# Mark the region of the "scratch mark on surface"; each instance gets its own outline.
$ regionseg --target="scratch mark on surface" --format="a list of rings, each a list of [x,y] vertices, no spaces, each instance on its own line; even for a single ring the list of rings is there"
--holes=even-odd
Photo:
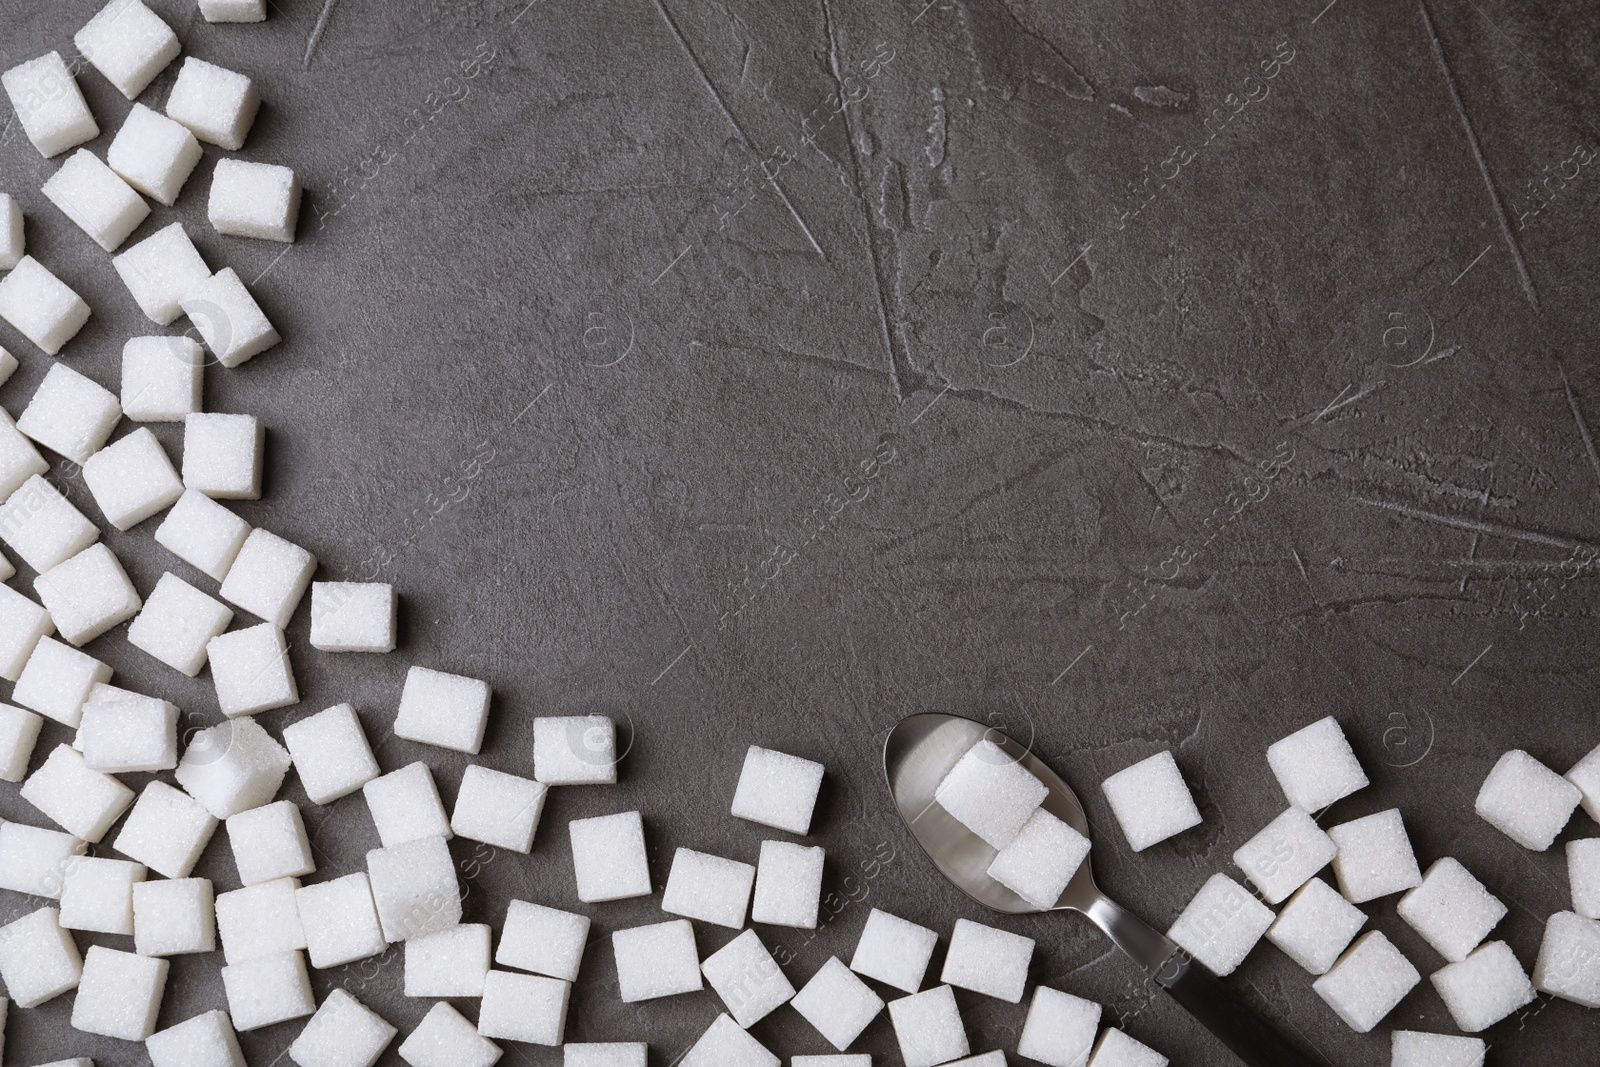
[[[1358,497],[1351,497],[1357,503],[1390,511],[1414,519],[1496,537],[1544,545],[1572,551],[1600,550],[1600,546],[1578,540],[1506,524],[1439,514],[1407,505]]]
[[[1095,646],[1091,643],[1065,668],[1053,679],[1050,685],[1054,686],[1069,672],[1073,669],[1080,660]]]
[[[1492,248],[1492,244],[1485,246],[1484,250],[1467,265],[1450,284],[1452,287],[1477,265]]]
[[[944,389],[916,416],[911,421],[909,425],[914,425],[936,404],[949,392],[952,387],[950,383],[946,383]]]
[[[323,5],[308,39],[303,59],[303,69],[309,69],[315,52],[326,29],[337,0],[324,0]]]
[[[535,397],[512,419],[510,425],[514,425],[541,399],[553,388],[554,382],[550,383]]]
[[[1464,677],[1493,647],[1492,643],[1476,656],[1453,680],[1450,684],[1451,688]]]
[[[1600,481],[1600,454],[1597,454],[1596,447],[1591,433],[1563,366],[1558,359],[1557,366],[1568,405],[1576,424],[1592,467]]]
[[[687,246],[672,262],[649,283],[651,287],[658,282],[683,258],[688,254],[693,246]]]
[[[948,514],[892,539],[876,552],[883,553],[893,551],[933,531],[958,520],[982,504],[1008,493],[1019,486],[1041,475],[1072,454],[1070,450],[1061,450],[1046,454],[1017,473],[981,490]]]
[[[1321,12],[1311,20],[1310,25],[1314,25],[1335,6],[1340,0],[1332,0]]]
[[[1300,555],[1297,550],[1291,548],[1291,552],[1303,581],[1310,587],[1309,576],[1307,569]]]
[[[250,284],[253,286],[260,282],[294,246],[291,244],[276,256],[255,278]]]
[[[1372,394],[1386,385],[1388,381],[1381,381],[1353,396],[1341,401],[1338,397],[1318,415],[1314,422],[1319,422],[1329,415],[1359,401]],[[1349,386],[1338,395],[1342,397]]]
[[[1085,257],[1093,246],[1091,242],[1083,246],[1078,255],[1051,280],[1051,287],[1055,286],[1065,275]]]
[[[650,684],[652,687],[664,677],[693,647],[692,644],[685,647],[656,677]]]

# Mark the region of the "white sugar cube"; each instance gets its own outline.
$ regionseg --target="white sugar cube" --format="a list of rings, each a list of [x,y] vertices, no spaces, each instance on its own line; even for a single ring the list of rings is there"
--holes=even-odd
[[[970,1049],[952,988],[948,986],[939,986],[924,992],[888,1002],[888,1009],[905,1067],[931,1067],[967,1055]]]
[[[1459,962],[1481,943],[1488,933],[1508,912],[1507,906],[1495,897],[1456,859],[1445,857],[1431,866],[1419,885],[1406,893],[1397,904],[1398,914],[1449,962]]]
[[[183,483],[186,488],[196,490],[216,499],[260,499],[265,432],[255,415],[199,412],[186,416],[184,434]],[[270,535],[253,550],[259,557],[256,566],[267,570],[251,576],[252,586],[285,567],[296,580],[309,555],[281,538]],[[262,591],[274,598],[265,605],[276,614],[283,593],[276,585]]]
[[[284,727],[283,738],[307,796],[313,803],[326,804],[355,791],[379,775],[379,770],[354,708],[349,704],[340,704]]]
[[[54,632],[54,624],[42,606],[7,586],[0,586],[0,678],[17,681],[41,638]],[[5,739],[0,745],[0,780],[19,781],[22,769],[16,762],[20,752],[21,765],[26,765],[32,742],[21,722],[8,720],[0,728],[0,736]],[[13,773],[19,777],[6,777]]]
[[[1014,838],[1048,794],[1047,787],[993,742],[985,740],[978,743],[962,757],[936,788],[935,799],[946,811],[993,848],[1002,849]]]
[[[114,257],[113,266],[137,305],[149,320],[159,325],[169,325],[183,313],[182,299],[210,281],[211,272],[180,222],[173,222]]]
[[[743,928],[756,870],[752,865],[679,847],[676,851],[661,903],[663,911],[735,929]]]
[[[1100,1004],[1045,986],[1039,986],[1035,990],[1017,1049],[1018,1054],[1053,1067],[1083,1067],[1094,1043],[1102,1010]]]
[[[1090,839],[1040,807],[1035,811],[1015,837],[1000,851],[987,869],[987,874],[1039,909],[1052,909],[1090,851]]]
[[[299,884],[296,878],[285,877],[220,894],[215,900],[216,922],[226,962],[232,964],[306,948],[308,940],[299,910]]]
[[[361,788],[383,846],[387,848],[429,836],[437,836],[446,840],[454,836],[427,763],[419,761],[373,779]]]
[[[204,351],[191,338],[172,336],[148,336],[129,339],[123,349],[120,401],[125,417],[142,422],[181,422],[191,413],[201,411]]]
[[[241,1032],[312,1014],[315,1004],[301,952],[290,951],[225,966],[220,970],[231,1018],[236,1029]]]
[[[534,719],[534,778],[548,785],[609,784],[616,782],[615,730],[613,721],[603,715],[562,717],[542,717]]]
[[[289,167],[224,158],[218,161],[214,174],[208,205],[209,220],[218,233],[288,243],[293,243],[301,199],[301,187],[295,172]]]
[[[1035,947],[1033,939],[959,918],[952,933],[940,980],[945,984],[981,993],[1012,1003],[1020,1003],[1026,986],[1028,969]]]
[[[1338,848],[1333,864],[1341,890],[1348,899],[1358,904],[1417,886],[1423,880],[1398,808],[1388,810],[1336,826],[1326,832]]]
[[[52,365],[17,422],[17,428],[34,441],[80,464],[86,463],[93,454],[102,447],[121,417],[120,403],[115,395],[94,381],[62,364]]]
[[[31,712],[5,704],[0,704],[0,781],[19,782],[25,777],[27,767],[43,721],[41,717]]]
[[[1482,1067],[1487,1048],[1482,1039],[1395,1029],[1391,1034],[1391,1054],[1390,1067]]]
[[[391,942],[406,940],[455,925],[461,919],[461,902],[455,871],[446,841],[441,837],[433,836],[367,852],[369,882],[385,939]]]
[[[808,833],[824,770],[820,763],[756,746],[749,746],[732,805],[732,814],[736,817],[799,834]]]
[[[146,878],[146,869],[143,864],[106,858],[82,856],[75,859],[66,869],[61,896],[59,922],[65,928],[125,935],[134,934],[132,887]]]
[[[617,931],[612,934],[613,952],[618,976],[620,999],[626,1004],[703,989],[702,977],[691,923],[681,919],[661,923]]]
[[[302,925],[311,966],[318,968],[330,968],[383,953],[387,946],[378,919],[366,872],[358,872],[327,882],[304,886],[296,892],[297,909]]]
[[[9,999],[18,1008],[32,1008],[78,985],[82,972],[82,959],[70,933],[59,925],[57,908],[45,907],[23,916],[0,929],[0,979],[4,982]]]
[[[143,604],[120,562],[104,543],[97,543],[37,576],[34,583],[35,592],[55,623],[62,638],[74,645],[80,646],[137,614]]]
[[[312,586],[311,627],[310,641],[313,647],[326,652],[387,653],[396,647],[397,599],[393,586],[385,583],[314,582]]]
[[[1165,1067],[1169,1062],[1168,1058],[1129,1036],[1123,1030],[1107,1029],[1101,1035],[1089,1060],[1088,1067]]]
[[[482,997],[485,979],[490,969],[490,928],[484,924],[461,924],[409,939],[404,946],[404,994],[409,997]]]
[[[1449,964],[1430,976],[1430,980],[1459,1028],[1468,1033],[1478,1032],[1494,1024],[1535,999],[1535,991],[1520,963],[1505,942],[1495,941],[1484,944],[1461,961]]]
[[[85,765],[94,770],[112,774],[146,772],[175,769],[178,760],[176,727],[180,710],[169,701],[134,694],[126,696],[112,695],[91,697],[84,705],[79,735]]]
[[[824,848],[803,846],[787,842],[764,841],[761,845],[750,918],[755,922],[814,930],[817,926],[825,855]]]
[[[47,354],[54,355],[79,332],[90,316],[90,308],[77,293],[31,256],[25,254],[5,277],[0,279],[0,316]]]
[[[1561,912],[1548,917],[1533,976],[1533,985],[1538,990],[1590,1008],[1600,1008],[1600,922],[1569,912]]]
[[[92,455],[82,468],[84,481],[107,520],[119,530],[126,530],[172,505],[182,494],[184,486],[159,442],[148,429],[141,428]]]
[[[85,843],[69,834],[16,822],[8,821],[0,825],[0,888],[22,893],[56,899],[62,896],[66,876],[71,873],[86,847]]]
[[[1224,977],[1237,968],[1276,919],[1274,913],[1236,882],[1224,875],[1214,873],[1189,903],[1168,932],[1170,938],[1215,974]]]
[[[212,1009],[154,1034],[146,1040],[145,1047],[153,1067],[247,1067],[227,1012]]]
[[[113,844],[115,850],[147,866],[167,878],[184,878],[190,873],[216,828],[218,821],[196,799],[158,779],[145,786]]]
[[[1267,932],[1267,938],[1310,974],[1319,975],[1326,973],[1366,922],[1367,916],[1322,879],[1312,878],[1291,897]]]
[[[254,626],[224,634],[209,640],[206,649],[220,708],[230,718],[249,715],[298,703],[299,695],[283,631],[269,621]]]
[[[1580,789],[1524,751],[1514,749],[1504,754],[1497,762],[1478,793],[1475,804],[1477,814],[1525,848],[1540,851],[1548,849],[1582,799]]]
[[[1313,983],[1313,989],[1347,1025],[1359,1033],[1370,1032],[1421,980],[1421,976],[1410,962],[1381,932],[1371,931],[1360,937],[1329,971]]]
[[[174,204],[184,184],[202,157],[201,147],[191,132],[172,120],[141,104],[135,103],[107,150],[107,163],[125,182],[139,192],[168,207]]]
[[[7,254],[6,244],[11,239],[6,233],[11,224],[7,216],[15,210],[14,218],[16,222],[16,259],[22,255],[20,211],[15,209],[15,202],[4,194],[0,194],[0,263]],[[0,385],[9,380],[20,365],[15,356],[0,346]],[[9,269],[0,265],[0,270]],[[10,208],[6,206],[9,202]]]
[[[207,662],[207,647],[210,641],[224,632],[233,618],[233,612],[223,604],[172,573],[163,574],[128,630],[128,642],[170,667],[192,677],[197,676]]]
[[[97,137],[99,129],[78,85],[58,52],[52,52],[10,68],[0,78],[26,135],[40,153],[47,158]]]
[[[202,16],[208,23],[257,23],[265,21],[267,15],[266,0],[199,0],[199,9]]]
[[[817,972],[793,998],[792,1006],[831,1044],[840,1051],[847,1049],[884,1008],[884,1001],[836,957],[830,957]]]
[[[472,754],[479,753],[486,724],[490,700],[490,688],[484,681],[412,665],[408,671],[394,725],[395,736]]]
[[[651,885],[640,812],[632,811],[606,816],[570,821],[569,828],[578,898],[586,904],[650,895]]]
[[[9,498],[31,477],[48,473],[50,468],[33,444],[16,428],[14,420],[0,408],[0,499]]]
[[[224,268],[182,295],[178,303],[219,363],[228,368],[236,367],[279,343],[281,338],[233,268]]]
[[[647,1044],[642,1042],[577,1043],[567,1042],[563,1047],[562,1067],[647,1067]]]
[[[950,1062],[946,1067],[1007,1067],[1007,1061],[1005,1055],[1002,1051],[996,1050]]]
[[[1338,849],[1332,840],[1305,811],[1291,806],[1233,853],[1233,860],[1260,892],[1268,904],[1278,904],[1297,890],[1333,859]]]
[[[529,854],[548,790],[543,783],[476,765],[468,765],[464,771],[449,825],[454,834],[522,854]]]
[[[193,736],[175,773],[178,783],[216,818],[222,819],[269,802],[276,793],[290,765],[288,753],[261,727],[251,719],[241,718],[206,728]]]
[[[248,524],[225,507],[198,491],[186,490],[169,512],[154,535],[156,542],[178,557],[217,581],[223,580],[251,531]]]
[[[931,930],[874,907],[870,913],[851,960],[849,969],[908,993],[916,993],[920,988],[929,962],[937,942],[937,934]]]
[[[41,192],[106,252],[114,252],[150,213],[149,207],[134,189],[89,150],[79,149],[42,185]]]
[[[141,1041],[153,1035],[170,965],[168,961],[95,945],[86,952],[71,1015],[71,1026],[80,1031],[132,1041]]]
[[[251,80],[243,75],[190,56],[185,59],[166,105],[167,115],[189,129],[202,141],[214,144],[229,151],[239,151],[259,110],[260,98]]]
[[[112,0],[72,37],[81,54],[129,100],[135,99],[149,84],[181,51],[179,40],[169,26],[140,0]]]
[[[8,194],[0,194],[0,270],[11,270],[25,253],[24,225],[22,212],[16,200]],[[16,357],[10,357],[13,363]]]
[[[510,903],[499,943],[495,951],[494,962],[506,966],[549,976],[571,982],[577,978],[590,927],[589,917],[514,899]]]
[[[294,803],[286,800],[271,803],[233,815],[226,820],[227,833],[241,883],[246,886],[288,877],[296,877],[313,873],[316,869],[300,811]]]
[[[1290,804],[1308,812],[1316,812],[1368,785],[1368,780],[1337,721],[1330,715],[1272,744],[1267,751],[1268,762]]]
[[[1202,818],[1171,752],[1162,751],[1114,774],[1102,782],[1102,789],[1131,848],[1137,852],[1201,823]]]
[[[98,842],[133,801],[133,791],[113,777],[90,769],[84,763],[82,755],[67,744],[60,744],[52,751],[45,761],[22,785],[20,796],[71,834],[92,844]]]
[[[397,1050],[400,1057],[413,1067],[492,1067],[503,1054],[499,1046],[481,1036],[474,1025],[447,1003],[441,1001],[433,1007]]]
[[[398,1032],[396,1028],[344,990],[335,987],[328,995],[288,1050],[289,1058],[299,1067],[372,1067]]]
[[[677,1067],[780,1067],[781,1061],[726,1014],[718,1016],[678,1063]]]
[[[1579,789],[1582,796],[1581,804],[1586,813],[1593,819],[1600,823],[1600,745],[1596,745],[1563,776]]]
[[[1567,843],[1566,850],[1569,882],[1573,911],[1579,915],[1587,918],[1600,919],[1600,838],[1587,838]],[[0,713],[4,712],[4,705],[0,705]]]
[[[795,996],[794,988],[754,931],[747,930],[708,957],[700,966],[705,978],[724,1003],[735,1022],[746,1029]]]
[[[145,880],[134,885],[132,891],[135,945],[139,954],[152,957],[178,954],[212,952],[216,946],[216,923],[212,882],[204,878]]]
[[[112,670],[107,665],[50,637],[41,637],[37,642],[13,689],[12,699],[18,704],[75,729],[80,723],[82,707],[94,685],[110,681]]]
[[[570,983],[547,977],[491,970],[485,979],[478,1021],[478,1031],[483,1036],[547,1046],[561,1045],[571,986]]]

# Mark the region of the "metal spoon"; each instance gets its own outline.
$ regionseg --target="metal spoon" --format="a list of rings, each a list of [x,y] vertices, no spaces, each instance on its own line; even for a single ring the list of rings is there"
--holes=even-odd
[[[996,911],[1015,915],[1042,911],[988,876],[987,871],[996,851],[935,803],[935,789],[958,760],[985,738],[997,745],[1050,789],[1042,807],[1088,837],[1090,828],[1076,795],[1054,772],[1016,741],[982,723],[950,714],[917,714],[900,721],[887,739],[884,752],[885,774],[897,808],[923,850],[947,878],[974,900]],[[1251,1067],[1322,1067],[1237,999],[1229,987],[1162,934],[1100,893],[1086,858],[1052,910],[1075,910],[1087,916],[1179,1003]]]

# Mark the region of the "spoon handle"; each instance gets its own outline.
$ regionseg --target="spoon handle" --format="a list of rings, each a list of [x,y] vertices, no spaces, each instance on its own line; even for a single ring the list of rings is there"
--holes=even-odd
[[[1181,951],[1157,975],[1157,981],[1189,1012],[1250,1067],[1324,1067],[1323,1063],[1305,1054],[1241,1001],[1225,983]]]

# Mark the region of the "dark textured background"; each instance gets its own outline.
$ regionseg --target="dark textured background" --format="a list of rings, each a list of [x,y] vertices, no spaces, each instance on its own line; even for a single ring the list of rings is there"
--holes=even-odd
[[[385,769],[426,758],[451,803],[464,760],[387,736],[409,662],[488,678],[496,692],[483,763],[528,774],[533,715],[601,711],[634,731],[618,788],[556,790],[529,859],[456,842],[470,920],[500,922],[510,896],[573,906],[567,819],[642,807],[658,886],[679,844],[753,861],[763,832],[726,815],[745,745],[755,741],[824,761],[829,771],[817,825],[843,911],[815,936],[768,929],[797,985],[852,944],[871,905],[938,928],[985,915],[936,877],[888,808],[877,755],[890,724],[912,710],[962,711],[1006,726],[1079,787],[1098,832],[1095,866],[1105,889],[1161,927],[1284,802],[1263,758],[1268,742],[1326,713],[1338,715],[1374,781],[1324,822],[1400,806],[1421,861],[1456,855],[1512,907],[1500,931],[1531,971],[1545,915],[1568,905],[1562,854],[1525,852],[1471,814],[1475,789],[1501,751],[1522,746],[1562,771],[1594,744],[1594,575],[1569,562],[1600,539],[1600,463],[1586,446],[1600,391],[1591,353],[1597,169],[1533,190],[1600,135],[1593,121],[1600,20],[1584,1],[1433,0],[1432,21],[1410,0],[1047,4],[1029,0],[760,3],[695,0],[283,0],[263,26],[206,26],[188,0],[152,0],[193,54],[255,77],[266,101],[242,156],[294,166],[310,192],[294,247],[217,236],[203,220],[213,148],[173,212],[157,207],[136,238],[181,217],[213,266],[236,266],[287,340],[237,371],[208,370],[207,408],[257,413],[268,427],[267,495],[239,512],[315,551],[323,578],[382,573],[403,595],[402,648],[390,657],[325,656],[309,649],[304,606],[289,631],[303,704],[261,717],[270,729],[341,700],[359,707]],[[11,124],[0,137],[0,185],[23,202],[30,250],[88,298],[95,315],[64,358],[114,388],[124,339],[149,331],[103,254],[36,192],[52,170]],[[1187,1067],[1233,1062],[1078,916],[1003,922],[1039,940],[1033,978],[1100,1001],[1133,1034]],[[605,933],[659,918],[658,898],[592,907],[597,932],[568,1019],[573,1040],[648,1039],[654,1065],[673,1062],[720,1009],[712,993],[621,1008]],[[1162,748],[1173,749],[1207,816],[1203,826],[1134,857],[1111,821],[1098,780]],[[1353,1035],[1311,991],[1309,975],[1264,943],[1231,981],[1339,1067],[1387,1062],[1387,1034]],[[1544,999],[1489,1032],[1492,1064],[1578,1063],[1600,1035],[1594,1014]],[[10,1017],[8,1063],[90,1054],[102,1065],[144,1062],[141,1048],[69,1030],[70,995]],[[0,0],[0,67],[70,44],[98,0]],[[121,628],[91,645],[126,685],[172,697],[198,725],[217,718],[210,681],[180,678],[127,645]],[[357,869],[377,839],[359,796],[306,810],[323,878]],[[401,997],[400,952],[312,976],[319,996],[342,984],[407,1032],[429,1005]],[[216,955],[174,958],[160,1026],[223,1004]],[[975,1050],[1014,1048],[1025,1009],[960,993]],[[143,592],[168,568],[212,588],[152,543],[153,522],[109,540]],[[0,401],[19,412],[50,361],[3,325],[0,340],[24,361]],[[782,1055],[827,1048],[787,1007],[753,1030]],[[1426,974],[1442,963],[1394,914],[1392,897],[1366,909]],[[108,142],[129,105],[92,70],[79,78]],[[1452,1030],[1426,981],[1386,1024]],[[252,1064],[284,1063],[295,1021],[243,1036]],[[196,872],[232,889],[233,863],[220,833]],[[507,1063],[558,1064],[558,1051],[507,1044]],[[886,1017],[861,1046],[898,1063]],[[1294,460],[1270,483],[1255,468],[1281,446]],[[64,467],[56,480],[97,519],[82,484]],[[42,822],[7,789],[0,815]],[[140,98],[161,106],[176,64]],[[8,893],[5,920],[40,905]],[[701,928],[703,953],[732,933]],[[67,732],[50,725],[35,762]],[[832,115],[839,85],[859,101]],[[1565,838],[1596,832],[1579,814]]]

